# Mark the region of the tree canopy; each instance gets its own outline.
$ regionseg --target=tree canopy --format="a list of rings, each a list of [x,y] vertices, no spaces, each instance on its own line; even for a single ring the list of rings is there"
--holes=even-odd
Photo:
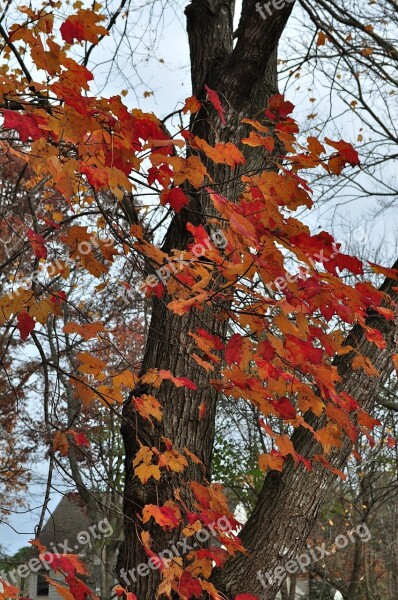
[[[376,397],[398,365],[396,329],[397,262],[392,268],[349,254],[328,231],[312,231],[299,212],[312,209],[318,190],[334,190],[341,180],[357,191],[362,186],[361,173],[377,182],[376,165],[393,158],[394,121],[382,121],[368,99],[377,80],[394,90],[397,57],[384,11],[370,24],[372,8],[301,2],[314,28],[308,56],[317,65],[322,48],[330,46],[333,60],[355,79],[357,98],[350,108],[360,105],[385,142],[388,153],[369,142],[363,156],[342,136],[300,130],[289,95],[278,92],[277,48],[295,3],[273,0],[271,13],[264,18],[253,0],[244,1],[236,32],[233,0],[193,0],[185,9],[191,57],[192,93],[166,118],[126,105],[123,89],[112,95],[96,94],[93,56],[134,9],[123,0],[119,7],[78,2],[71,6],[48,0],[39,6],[18,6],[7,29],[0,25],[3,40],[0,79],[1,138],[2,290],[0,318],[2,351],[0,484],[6,492],[28,485],[23,460],[39,447],[46,448],[49,466],[43,505],[34,542],[42,560],[64,575],[66,587],[54,582],[63,598],[96,598],[80,577],[86,569],[74,555],[53,553],[39,542],[55,470],[74,483],[94,520],[104,507],[92,489],[108,495],[107,516],[123,515],[122,540],[109,561],[119,582],[114,592],[131,600],[151,600],[155,597],[272,600],[283,582],[278,576],[260,577],[261,569],[274,573],[301,553],[322,503],[336,476],[345,479],[343,468],[350,454],[359,459],[360,442],[395,445],[373,412]],[[244,528],[236,519],[219,482],[212,480],[216,411],[224,403],[232,410],[251,410],[262,444],[256,477],[263,480]],[[18,597],[18,591],[5,582],[0,598]],[[388,199],[395,195],[394,187],[386,183]],[[124,475],[120,447],[123,442]]]

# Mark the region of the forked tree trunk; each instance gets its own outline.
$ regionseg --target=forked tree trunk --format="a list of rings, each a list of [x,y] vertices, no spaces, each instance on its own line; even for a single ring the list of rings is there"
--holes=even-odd
[[[217,308],[191,313],[181,318],[166,309],[168,298],[153,300],[152,318],[145,350],[142,372],[152,368],[170,370],[173,374],[190,378],[198,385],[197,391],[174,387],[165,381],[156,395],[163,405],[163,421],[154,429],[135,412],[130,402],[125,404],[122,431],[126,450],[125,519],[125,539],[119,554],[118,571],[127,572],[148,561],[139,536],[140,528],[136,516],[146,504],[162,504],[189,480],[201,481],[210,478],[217,393],[207,384],[207,379],[190,356],[193,341],[187,334],[198,326],[223,335],[223,325],[217,314]],[[208,103],[191,124],[191,131],[211,144],[217,140],[237,142],[246,134],[240,122],[243,117],[258,118],[267,104],[268,98],[277,91],[276,53],[277,45],[294,5],[288,3],[264,21],[256,10],[254,0],[244,1],[242,14],[234,45],[233,20],[234,0],[193,0],[186,10],[190,46],[193,93],[205,101],[204,83],[218,92],[227,111],[227,126],[222,125],[218,116]],[[229,598],[242,591],[256,593],[264,600],[274,599],[278,586],[276,582],[263,589],[256,570],[268,570],[282,564],[300,550],[312,527],[319,507],[334,476],[325,470],[315,469],[310,473],[289,463],[283,473],[271,473],[266,479],[257,506],[243,531],[242,538],[251,555],[238,557],[228,562],[223,572],[216,574],[215,581]],[[177,448],[186,447],[203,461],[205,469],[193,464],[182,474],[165,476],[158,483],[142,485],[133,475],[132,462],[141,444],[162,449],[162,437],[171,439]],[[189,240],[186,228],[186,222],[204,223],[211,208],[207,194],[192,194],[189,207],[174,218],[166,235],[164,250],[185,248]],[[157,571],[151,571],[149,576],[141,577],[135,571],[120,582],[135,593],[140,600],[154,600],[159,582]],[[339,365],[345,389],[359,398],[366,408],[372,402],[372,390],[361,389],[362,378],[359,372],[353,374],[347,357]],[[237,197],[237,183],[226,183],[224,168],[208,162],[206,166],[216,188],[230,198]],[[171,536],[148,524],[153,550],[159,552],[167,548],[171,539],[178,539],[178,531]],[[378,352],[361,338],[360,343],[381,372],[389,373],[388,362],[390,352]],[[293,439],[299,453],[305,455],[313,453],[314,444],[306,432],[299,430]],[[257,151],[245,147],[246,171],[268,168]],[[346,443],[333,458],[333,464],[339,468],[343,465],[350,451],[350,445]],[[206,405],[205,417],[199,420],[199,407],[204,401]],[[150,392],[146,387],[134,390],[136,396]],[[390,350],[393,344],[391,326],[388,332]],[[380,327],[386,329],[386,324],[380,321]],[[382,385],[378,379],[373,388]]]
[[[302,465],[296,467],[291,459],[282,473],[271,471],[265,480],[256,506],[240,536],[250,555],[240,555],[226,564],[224,571],[217,576],[220,587],[230,597],[244,589],[258,595],[261,600],[273,600],[280,586],[280,579],[272,575],[277,567],[284,567],[288,561],[300,554],[315,522],[320,507],[335,477],[331,472],[320,466],[307,472]],[[376,314],[368,316],[367,324],[381,330],[387,343],[386,350],[381,350],[366,340],[361,327],[355,326],[345,342],[370,359],[381,375],[370,379],[362,370],[353,371],[352,367],[353,353],[341,356],[335,361],[341,380],[340,388],[356,398],[364,410],[371,410],[381,389],[393,370],[392,354],[396,353],[398,345],[397,324],[382,318]],[[312,456],[320,451],[308,429],[297,429],[292,439],[296,451],[303,456]],[[337,469],[343,468],[352,450],[352,443],[346,437],[341,448],[334,451],[329,459],[330,464]],[[393,289],[397,283],[387,279],[381,288],[398,303],[398,295]],[[398,260],[393,266],[398,269]],[[316,420],[310,424],[316,427]]]

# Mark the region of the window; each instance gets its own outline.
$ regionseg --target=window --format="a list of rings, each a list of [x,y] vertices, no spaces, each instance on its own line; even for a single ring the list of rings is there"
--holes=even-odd
[[[43,571],[42,573],[38,573],[37,578],[37,596],[49,596],[49,583],[46,579],[46,578]]]

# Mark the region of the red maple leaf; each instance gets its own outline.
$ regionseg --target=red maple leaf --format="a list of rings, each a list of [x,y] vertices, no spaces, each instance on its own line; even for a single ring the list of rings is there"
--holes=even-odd
[[[180,187],[175,187],[171,189],[167,189],[163,191],[160,197],[160,201],[163,206],[168,202],[176,213],[179,213],[185,205],[186,206],[189,202],[188,198]]]
[[[20,332],[21,339],[25,341],[28,337],[35,327],[35,323],[34,319],[30,316],[28,312],[24,311],[17,316],[18,325],[17,326]]]
[[[206,549],[202,549],[197,552],[197,555],[199,559],[207,557],[214,561],[217,567],[221,566],[228,560],[229,556],[227,551],[222,548],[211,546]]]
[[[352,166],[358,166],[360,163],[358,152],[355,150],[351,144],[342,140],[335,142],[329,139],[330,138],[325,138],[325,142],[329,145],[333,147],[338,151],[341,158],[344,162],[348,163]]]
[[[218,95],[217,92],[211,89],[206,85],[204,86],[207,92],[209,101],[210,101],[213,106],[218,113],[223,124],[225,125],[226,121],[224,116],[225,110],[223,109]]]
[[[82,447],[89,447],[89,442],[86,437],[84,433],[81,432],[71,431],[70,432],[73,436],[75,442],[77,446]]]
[[[280,94],[274,94],[269,100],[267,109],[265,110],[265,114],[270,121],[277,121],[284,120],[291,113],[295,106],[290,102],[285,100],[284,95]]]
[[[80,167],[80,172],[86,175],[89,184],[96,190],[97,190],[108,185],[109,178],[106,172],[96,167],[87,165],[88,164],[82,164]]]
[[[233,362],[240,363],[242,359],[243,354],[242,341],[242,337],[238,334],[234,334],[230,339],[226,347],[225,354],[225,359],[228,365],[232,364]]]
[[[5,109],[3,109],[4,124],[4,128],[10,129],[14,129],[18,132],[20,140],[23,142],[27,142],[29,138],[36,140],[42,137],[45,137],[45,132],[38,127],[37,119],[32,114],[22,114],[16,111]]]
[[[193,597],[200,598],[203,592],[203,589],[201,585],[199,580],[191,575],[190,571],[184,571],[179,581],[179,586],[178,591],[181,597],[188,600]]]
[[[178,387],[182,387],[182,386],[192,390],[196,390],[197,389],[197,385],[189,379],[185,377],[174,377],[173,380],[174,384]]]
[[[47,258],[47,250],[45,246],[45,239],[41,235],[37,233],[31,228],[27,232],[27,236],[29,239],[36,257],[39,258]]]
[[[296,411],[294,407],[286,396],[283,396],[277,400],[272,402],[272,406],[282,419],[292,419],[296,418]]]
[[[219,350],[223,350],[224,346],[220,339],[216,336],[201,328],[200,328],[196,330],[196,333],[208,341],[211,342],[212,348]]]

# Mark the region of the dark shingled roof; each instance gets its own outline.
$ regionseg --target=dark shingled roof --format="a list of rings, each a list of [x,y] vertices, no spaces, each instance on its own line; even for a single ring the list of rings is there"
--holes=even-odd
[[[40,542],[51,551],[49,546],[52,542],[55,546],[60,543],[68,542],[69,546],[75,551],[75,546],[79,544],[78,534],[85,531],[89,532],[90,521],[85,507],[81,502],[77,494],[69,494],[64,496],[53,512],[50,516],[39,537]]]

